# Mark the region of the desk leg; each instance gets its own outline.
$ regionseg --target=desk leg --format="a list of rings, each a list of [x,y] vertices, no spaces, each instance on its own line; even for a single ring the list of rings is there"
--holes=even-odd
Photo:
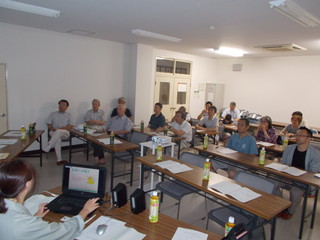
[[[132,186],[133,180],[133,175],[134,161],[134,154],[132,150],[130,150],[131,158],[131,163],[130,178],[130,186]]]
[[[87,139],[86,142],[86,159],[88,162],[89,159],[89,155],[90,143]]]
[[[304,223],[305,216],[307,203],[308,195],[310,187],[308,186],[306,189],[305,193],[304,194],[303,206],[300,225],[299,235],[299,239],[301,239],[302,238]]]
[[[40,167],[42,167],[42,135],[40,135],[39,138],[40,152]]]
[[[316,212],[317,204],[318,194],[318,190],[320,189],[317,189],[315,193],[314,203],[312,217],[310,228],[312,229],[313,228]]]
[[[178,160],[180,157],[180,153],[181,145],[181,141],[179,141],[178,148]]]
[[[110,191],[114,190],[113,189],[113,185],[114,171],[114,154],[115,153],[111,152],[111,174],[110,187]]]
[[[144,185],[143,187],[144,181],[144,164],[141,163],[140,166],[140,189],[144,190],[143,189]]]
[[[71,163],[72,151],[72,136],[73,138],[72,134],[70,134],[69,141],[69,163]]]
[[[271,235],[270,239],[273,240],[275,239],[276,223],[276,215],[271,221],[272,226],[271,227]]]

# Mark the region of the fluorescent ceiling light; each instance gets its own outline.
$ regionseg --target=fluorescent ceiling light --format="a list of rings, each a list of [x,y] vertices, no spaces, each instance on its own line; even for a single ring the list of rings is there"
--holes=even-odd
[[[182,39],[177,38],[165,35],[160,34],[147,31],[146,31],[139,29],[134,29],[130,31],[133,35],[147,37],[162,40],[167,41],[174,42],[178,43],[182,41]]]
[[[0,0],[0,7],[16,10],[30,13],[35,14],[56,18],[57,17],[60,15],[60,11],[58,11],[46,8],[36,6],[28,4],[18,2],[7,0]]]
[[[236,57],[241,57],[246,53],[243,50],[239,49],[225,47],[221,47],[217,50],[214,50],[214,54],[215,53],[223,55],[231,56]]]
[[[271,8],[272,8],[284,15],[288,17],[292,20],[300,24],[305,27],[315,27],[319,25],[320,24],[320,20],[306,11],[306,10],[302,8],[298,5],[290,0],[276,0],[274,1],[270,1],[269,3]]]

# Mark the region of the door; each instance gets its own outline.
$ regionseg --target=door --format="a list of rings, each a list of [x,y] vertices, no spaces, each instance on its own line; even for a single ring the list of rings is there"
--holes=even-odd
[[[163,106],[162,112],[166,119],[170,121],[171,121],[172,111],[174,111],[173,106],[172,108],[173,102],[173,98],[172,100],[173,92],[173,77],[162,77],[158,76],[156,79],[155,86],[154,103],[160,102]]]
[[[173,104],[172,106],[174,110],[175,111],[180,110],[178,109],[182,106],[186,107],[187,111],[188,112],[190,88],[190,79],[184,78],[175,78],[174,81],[174,89]]]
[[[4,64],[0,64],[0,134],[1,134],[8,130],[7,111],[7,97],[6,78],[6,65]]]

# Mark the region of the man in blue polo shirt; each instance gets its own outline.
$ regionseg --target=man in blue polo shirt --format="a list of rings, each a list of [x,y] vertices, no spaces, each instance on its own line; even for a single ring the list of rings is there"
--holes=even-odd
[[[156,103],[154,107],[154,114],[151,116],[148,127],[158,132],[162,131],[164,126],[165,126],[165,118],[161,111],[163,106],[161,103]]]

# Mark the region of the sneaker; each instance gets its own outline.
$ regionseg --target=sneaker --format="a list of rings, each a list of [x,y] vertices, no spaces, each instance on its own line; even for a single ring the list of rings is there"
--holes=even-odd
[[[60,160],[62,161],[57,161],[56,165],[61,166],[59,165],[63,165],[69,162],[65,160]]]

